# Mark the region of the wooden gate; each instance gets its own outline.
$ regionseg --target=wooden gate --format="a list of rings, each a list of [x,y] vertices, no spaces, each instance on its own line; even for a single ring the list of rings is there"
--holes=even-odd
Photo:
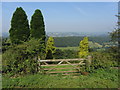
[[[61,73],[63,75],[67,75],[76,74],[80,73],[81,69],[80,66],[81,68],[84,64],[85,66],[85,62],[87,59],[90,63],[91,61],[91,56],[87,56],[89,57],[85,59],[84,58],[72,59],[59,59],[45,60],[39,60],[39,64],[40,66],[39,71],[44,73],[47,74],[56,74]]]

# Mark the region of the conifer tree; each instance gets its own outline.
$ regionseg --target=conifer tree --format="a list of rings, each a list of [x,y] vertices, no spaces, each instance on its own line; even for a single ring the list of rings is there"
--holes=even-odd
[[[29,36],[37,39],[41,39],[40,38],[44,41],[42,42],[45,43],[45,28],[43,16],[40,10],[38,9],[36,10],[35,11],[35,12],[32,17],[30,24],[31,24],[30,26],[31,28],[30,33],[31,35]]]
[[[22,8],[23,7],[18,7],[20,8],[17,8],[12,17],[11,23],[11,27],[9,31],[10,35],[10,39],[13,44],[18,44],[22,42],[25,42],[28,38],[30,34],[29,26],[27,16],[25,12]]]
[[[84,57],[88,56],[88,37],[83,37],[85,38],[81,41],[80,42],[80,48],[78,49],[80,49],[79,53],[79,57],[82,58],[86,58]]]
[[[54,41],[53,37],[49,37],[47,41],[46,48],[46,59],[53,59],[53,54],[55,53],[55,49],[56,49],[54,45]]]

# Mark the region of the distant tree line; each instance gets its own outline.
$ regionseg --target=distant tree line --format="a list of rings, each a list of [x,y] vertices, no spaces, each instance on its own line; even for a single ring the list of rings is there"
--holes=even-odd
[[[55,46],[58,47],[72,47],[79,46],[79,42],[85,37],[79,36],[71,36],[67,37],[54,37],[55,42]],[[110,37],[108,36],[98,36],[94,37],[90,36],[89,39],[89,41],[95,42],[101,44],[101,45],[106,42],[109,42],[110,41]]]

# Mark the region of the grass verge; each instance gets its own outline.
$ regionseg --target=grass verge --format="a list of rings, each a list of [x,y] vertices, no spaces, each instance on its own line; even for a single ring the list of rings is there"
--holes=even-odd
[[[101,70],[98,70],[94,73],[92,73],[86,76],[81,75],[77,76],[65,76],[59,75],[55,76],[49,75],[42,75],[38,74],[32,75],[21,76],[16,78],[9,78],[11,77],[7,74],[8,75],[3,75],[2,82],[3,80],[2,84],[3,88],[118,88],[119,84],[118,86],[118,71],[117,69],[103,70],[99,69]]]

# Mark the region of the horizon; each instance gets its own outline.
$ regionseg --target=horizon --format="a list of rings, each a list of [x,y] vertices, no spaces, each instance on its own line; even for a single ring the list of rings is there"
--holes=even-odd
[[[56,37],[60,37],[73,36],[110,36],[109,33],[110,32],[46,32],[46,35],[49,36]],[[9,32],[2,32],[2,36],[0,37],[9,37]]]
[[[114,16],[117,15],[118,9],[117,11],[118,5],[117,7],[117,2],[33,2],[35,3],[27,2],[3,2],[2,5],[2,32],[6,32],[9,33],[10,25],[10,23],[13,13],[17,7],[22,7],[26,13],[28,17],[28,21],[30,22],[31,17],[36,9],[40,9],[41,10],[44,17],[45,27],[45,31],[48,32],[81,32],[96,33],[94,32],[100,33],[98,32],[104,33],[113,31],[117,24],[117,17]],[[32,8],[31,6],[32,3]]]

